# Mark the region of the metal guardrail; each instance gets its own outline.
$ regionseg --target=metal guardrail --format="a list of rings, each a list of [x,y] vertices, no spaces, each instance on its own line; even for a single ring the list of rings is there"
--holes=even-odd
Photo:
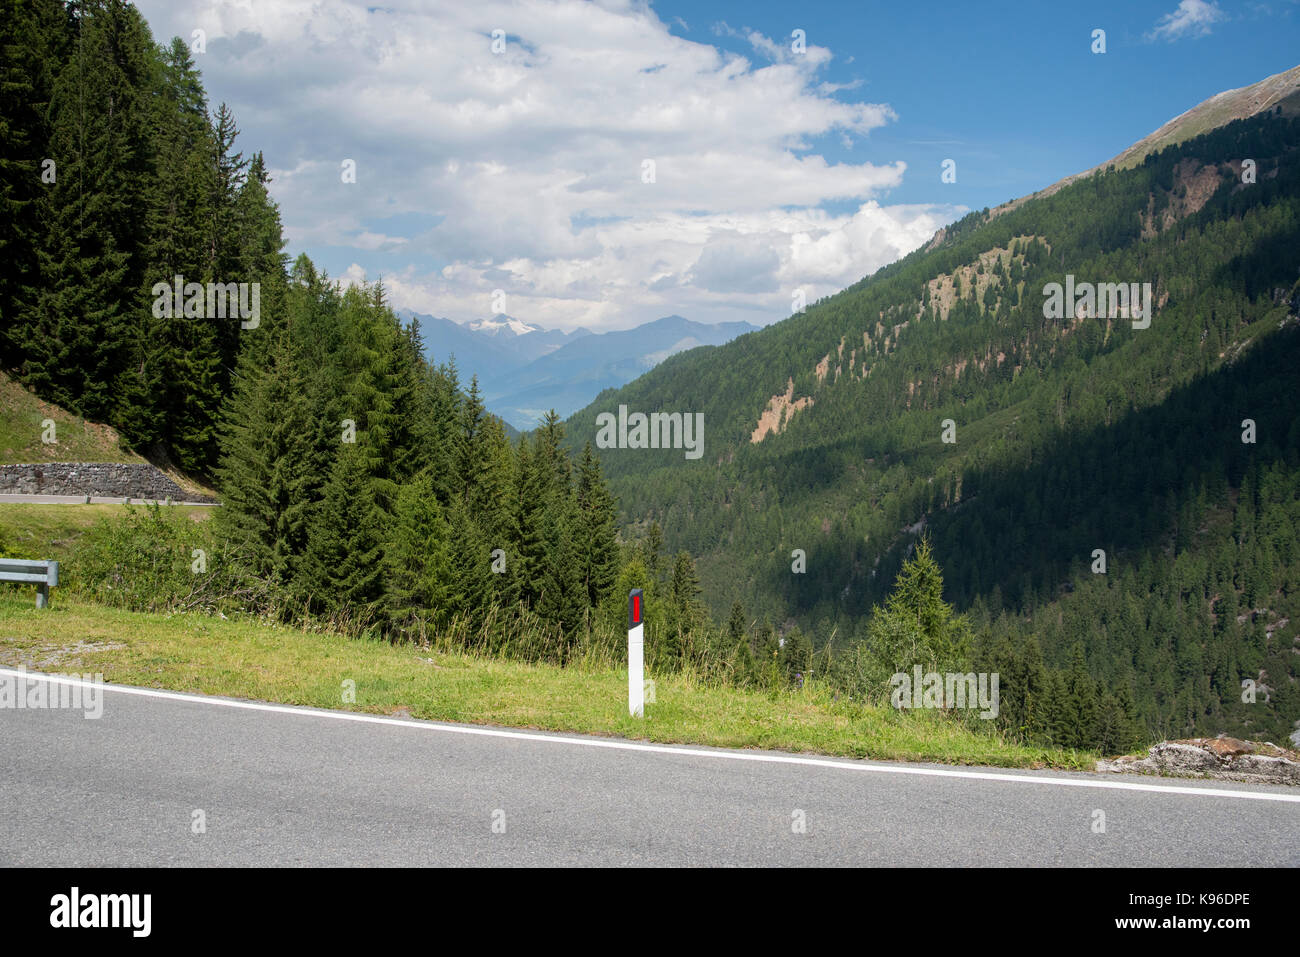
[[[0,558],[0,581],[37,585],[36,608],[48,607],[49,589],[58,585],[59,562],[52,560],[28,560]]]

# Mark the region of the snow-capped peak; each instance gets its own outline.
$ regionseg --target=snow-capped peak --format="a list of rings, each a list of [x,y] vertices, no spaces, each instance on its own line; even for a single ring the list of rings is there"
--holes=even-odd
[[[516,336],[521,336],[533,332],[538,331],[538,327],[530,325],[522,321],[503,314],[498,314],[486,319],[470,321],[467,326],[470,330],[490,335],[500,335],[508,332]]]

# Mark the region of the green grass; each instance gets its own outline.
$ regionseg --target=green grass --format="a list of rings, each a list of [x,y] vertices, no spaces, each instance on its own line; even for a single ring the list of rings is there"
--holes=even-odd
[[[93,527],[110,516],[119,514],[127,506],[112,504],[50,504],[0,503],[0,549],[6,549],[15,557],[70,561],[82,537]],[[187,515],[198,522],[211,518],[213,508],[198,506],[171,506],[168,514]]]
[[[86,421],[56,405],[42,401],[4,373],[0,373],[0,464],[55,462],[111,462],[144,463],[145,459],[121,446],[117,432],[108,426]],[[53,420],[55,443],[44,442],[46,420]]]
[[[626,716],[626,671],[597,665],[564,668],[354,639],[330,632],[308,631],[240,618],[136,613],[89,603],[64,587],[54,589],[50,608],[37,612],[32,588],[0,583],[0,663],[50,671],[98,672],[114,682],[266,701],[435,719],[732,747],[756,747],[859,757],[1021,767],[1091,768],[1095,755],[1019,746],[932,712],[903,713],[862,702],[835,699],[814,681],[802,691],[777,694],[709,686],[689,674],[656,676],[656,699],[643,722]],[[79,543],[94,525],[122,512],[126,506],[0,504],[0,535],[18,555],[63,560],[73,572]],[[214,514],[210,508],[175,506],[167,514],[202,521]],[[356,682],[356,704],[342,701],[343,681]]]
[[[626,670],[538,665],[361,640],[240,619],[127,612],[54,595],[49,609],[36,611],[29,589],[0,585],[0,663],[50,672],[101,673],[111,682],[265,701],[420,718],[740,748],[762,748],[867,758],[1020,767],[1093,768],[1094,754],[1018,746],[933,712],[904,713],[863,702],[838,700],[812,681],[802,691],[777,694],[707,686],[688,674],[656,676],[655,701],[642,721],[626,715]],[[346,680],[355,682],[355,703],[344,703],[342,691]]]

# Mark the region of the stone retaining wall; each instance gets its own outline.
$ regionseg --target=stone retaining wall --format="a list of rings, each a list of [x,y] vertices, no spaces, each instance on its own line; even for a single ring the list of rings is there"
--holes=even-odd
[[[153,465],[133,463],[42,463],[32,464],[0,465],[0,494],[67,495],[119,498],[205,502],[213,501],[209,497],[185,491]]]

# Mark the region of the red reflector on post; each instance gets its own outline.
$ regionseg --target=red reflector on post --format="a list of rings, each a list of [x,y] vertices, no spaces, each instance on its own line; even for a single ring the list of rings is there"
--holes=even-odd
[[[628,617],[628,625],[629,629],[634,627],[642,623],[642,589],[632,589],[629,594]]]

